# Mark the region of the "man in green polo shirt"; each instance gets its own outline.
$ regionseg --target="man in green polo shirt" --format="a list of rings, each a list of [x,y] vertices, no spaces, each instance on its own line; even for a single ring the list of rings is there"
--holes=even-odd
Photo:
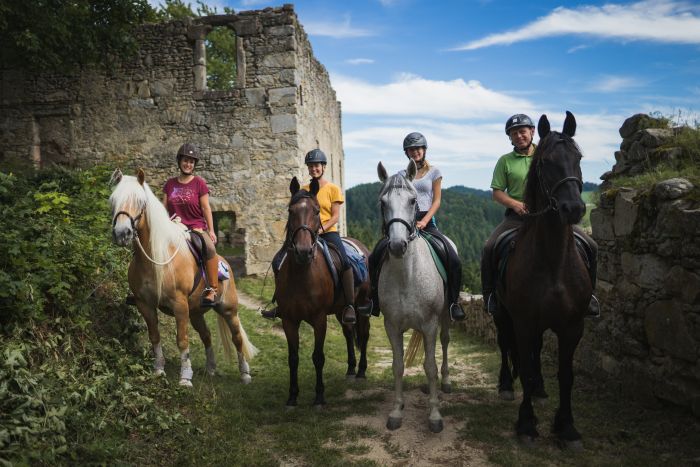
[[[506,208],[504,220],[498,225],[486,242],[482,251],[481,270],[483,297],[487,311],[493,315],[497,310],[496,296],[494,292],[497,274],[494,255],[495,242],[502,233],[509,229],[520,227],[523,221],[523,216],[528,213],[528,208],[523,202],[527,177],[532,157],[536,147],[533,141],[535,127],[530,117],[524,114],[515,114],[508,119],[505,126],[505,131],[514,147],[513,151],[500,157],[494,170],[491,185],[493,192],[492,196],[494,200]],[[597,254],[597,244],[579,228],[575,227],[576,231],[585,239],[593,253],[593,264],[591,268],[595,269],[595,258]],[[589,308],[589,315],[599,316],[599,302],[593,295]]]

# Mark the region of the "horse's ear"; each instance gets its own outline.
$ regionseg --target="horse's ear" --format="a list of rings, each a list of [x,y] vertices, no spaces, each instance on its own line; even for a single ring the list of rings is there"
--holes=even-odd
[[[317,194],[320,188],[318,179],[317,178],[313,178],[310,184],[310,192],[314,197]]]
[[[380,180],[383,183],[387,181],[388,175],[386,170],[381,161],[378,163],[377,170],[378,176]]]
[[[293,177],[290,184],[289,188],[291,195],[293,195],[300,190],[300,185],[296,177]]]
[[[141,168],[140,167],[137,171],[137,179],[140,185],[143,185],[145,181],[145,173],[143,169]]]
[[[550,124],[545,113],[540,118],[538,124],[538,134],[540,138],[541,139],[548,135],[551,129]]]
[[[573,137],[575,134],[577,124],[574,115],[570,111],[566,111],[566,117],[563,128],[563,133],[571,137]]]
[[[109,181],[109,185],[111,186],[116,185],[122,180],[123,174],[119,168],[117,168],[112,174]]]
[[[414,161],[411,159],[409,162],[406,172],[406,177],[409,181],[413,181],[416,175],[417,171],[417,167]]]

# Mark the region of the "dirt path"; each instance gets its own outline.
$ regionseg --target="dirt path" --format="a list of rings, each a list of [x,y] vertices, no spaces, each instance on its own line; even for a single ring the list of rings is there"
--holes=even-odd
[[[350,428],[359,427],[368,427],[381,435],[374,438],[363,438],[358,442],[366,447],[364,454],[348,455],[350,461],[371,461],[383,466],[403,466],[464,465],[477,466],[492,465],[483,451],[459,439],[458,430],[461,426],[461,422],[443,414],[444,420],[444,430],[438,434],[431,433],[428,429],[428,397],[418,389],[405,390],[405,405],[403,425],[400,429],[390,431],[385,428],[388,414],[391,410],[394,396],[392,390],[377,388],[358,390],[350,388],[346,390],[344,397],[349,400],[362,399],[372,396],[382,400],[374,414],[370,416],[350,416],[342,422]],[[489,378],[478,365],[462,362],[450,361],[451,380],[454,387],[463,387],[468,384],[472,387],[478,386],[490,388]],[[456,392],[451,394],[440,393],[441,411],[454,404],[473,403],[465,393]],[[375,346],[372,351],[381,357],[370,364],[378,369],[391,367],[392,357],[390,349]],[[259,300],[239,291],[239,304],[256,311],[263,303]],[[406,369],[405,375],[421,374],[424,370],[420,364]],[[352,445],[357,446],[357,442],[353,440]]]

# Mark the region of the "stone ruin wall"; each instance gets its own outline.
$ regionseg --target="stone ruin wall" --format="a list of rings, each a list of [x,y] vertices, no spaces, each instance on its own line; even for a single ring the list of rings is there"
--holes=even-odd
[[[202,159],[197,173],[206,179],[212,191],[210,201],[216,218],[228,217],[234,220],[230,243],[243,247],[246,273],[265,273],[273,254],[282,243],[291,176],[309,178],[302,160],[307,151],[318,146],[330,156],[328,178],[343,186],[343,159],[340,108],[325,68],[314,58],[310,43],[290,4],[283,7],[142,26],[138,35],[140,47],[136,59],[117,64],[111,72],[84,71],[70,77],[47,73],[36,75],[3,69],[0,90],[2,117],[0,121],[0,160],[7,164],[28,164],[39,166],[55,163],[80,167],[105,164],[130,172],[144,166],[150,185],[158,194],[166,178],[176,175],[175,152],[184,141],[192,141],[201,149]],[[212,91],[206,89],[206,60],[203,41],[212,27],[230,27],[237,36],[237,76],[233,91]]]
[[[576,353],[575,362],[577,369],[592,376],[621,394],[649,403],[664,400],[687,408],[700,417],[700,208],[697,188],[685,179],[672,179],[658,183],[650,189],[612,189],[609,181],[602,184],[600,201],[591,214],[592,233],[599,246],[598,279],[596,293],[602,304],[602,317],[598,320],[586,319],[584,336]],[[602,177],[607,180],[623,175],[638,175],[650,169],[661,160],[673,161],[680,156],[680,149],[668,146],[674,129],[648,128],[654,122],[644,115],[635,115],[626,121],[619,131],[623,139],[615,167]],[[482,297],[463,294],[462,298],[468,318],[464,325],[468,332],[495,346],[496,334],[492,319],[483,310]],[[545,345],[550,357],[557,354],[555,336],[547,331]]]

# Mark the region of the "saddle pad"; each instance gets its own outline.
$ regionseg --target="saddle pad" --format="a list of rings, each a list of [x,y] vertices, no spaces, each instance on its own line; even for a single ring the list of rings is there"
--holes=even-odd
[[[427,245],[431,255],[444,284],[447,284],[447,274],[444,266],[438,254],[435,250],[430,241],[425,237],[431,235],[426,232],[421,232],[419,236]]]
[[[364,282],[368,279],[369,275],[364,255],[361,251],[358,246],[351,241],[345,238],[342,239],[348,261],[353,269],[354,283],[357,286]]]

